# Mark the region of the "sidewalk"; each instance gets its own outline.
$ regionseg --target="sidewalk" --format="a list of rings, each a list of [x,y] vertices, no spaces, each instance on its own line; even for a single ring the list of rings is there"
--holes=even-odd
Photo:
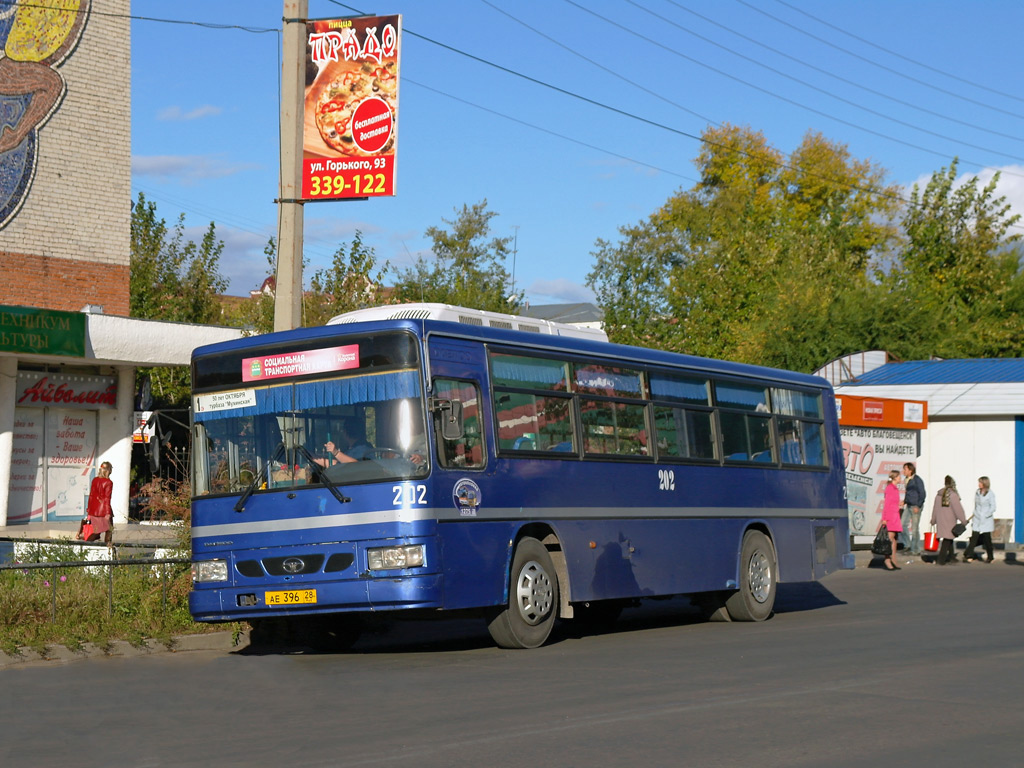
[[[117,545],[128,545],[144,547],[162,547],[173,546],[179,539],[179,530],[172,524],[129,521],[115,524],[113,530],[113,542]],[[52,541],[56,543],[63,539],[74,540],[79,528],[79,521],[65,522],[33,523],[4,526],[0,527],[0,540],[15,540]]]
[[[994,564],[1004,564],[1009,563],[1024,564],[1024,555],[1019,554],[1014,543],[1006,545],[997,545],[994,549]],[[872,553],[869,547],[853,549],[857,568],[866,567],[883,567],[883,558]],[[902,567],[906,564],[913,565],[933,565],[936,553],[926,553],[920,556],[906,554],[901,550],[896,557],[896,564]],[[979,549],[975,552],[979,557],[977,563],[968,564],[968,568],[979,563],[983,568],[986,564],[984,551]],[[957,548],[956,553],[958,564],[963,564],[964,548]]]

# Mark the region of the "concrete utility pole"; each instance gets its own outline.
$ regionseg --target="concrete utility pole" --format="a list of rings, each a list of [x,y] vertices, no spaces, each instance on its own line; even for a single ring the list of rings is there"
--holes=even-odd
[[[280,113],[280,177],[276,291],[274,322],[274,331],[286,330],[299,327],[301,323],[303,226],[303,205],[298,200],[301,196],[301,184],[303,129],[303,95],[305,80],[305,22],[308,16],[308,0],[284,0],[282,91]]]

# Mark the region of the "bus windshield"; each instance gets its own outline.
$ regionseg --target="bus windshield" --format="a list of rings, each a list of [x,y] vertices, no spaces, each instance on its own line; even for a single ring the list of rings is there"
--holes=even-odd
[[[422,390],[417,366],[403,369],[316,378],[312,380],[287,380],[266,385],[197,394],[194,409],[193,495],[234,494],[320,484],[346,485],[358,483],[408,479],[427,475],[429,468]]]

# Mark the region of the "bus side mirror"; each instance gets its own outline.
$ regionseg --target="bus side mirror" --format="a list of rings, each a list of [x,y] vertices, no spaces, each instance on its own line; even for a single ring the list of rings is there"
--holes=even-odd
[[[463,406],[460,401],[444,399],[434,400],[433,408],[436,414],[440,427],[441,437],[446,440],[459,440],[463,438],[464,434]]]

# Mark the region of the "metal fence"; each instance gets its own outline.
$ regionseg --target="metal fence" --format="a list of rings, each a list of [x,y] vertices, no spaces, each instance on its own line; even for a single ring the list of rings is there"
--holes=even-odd
[[[129,558],[125,559],[32,563],[0,564],[0,572],[4,571],[46,569],[51,570],[75,568],[107,568],[108,604],[109,615],[113,617],[114,605],[114,569],[124,567],[161,565],[161,609],[166,612],[167,606],[167,591],[168,565],[177,564],[187,564],[192,561],[188,558]],[[51,586],[51,621],[56,622],[57,606],[57,586],[58,578],[50,578]]]

